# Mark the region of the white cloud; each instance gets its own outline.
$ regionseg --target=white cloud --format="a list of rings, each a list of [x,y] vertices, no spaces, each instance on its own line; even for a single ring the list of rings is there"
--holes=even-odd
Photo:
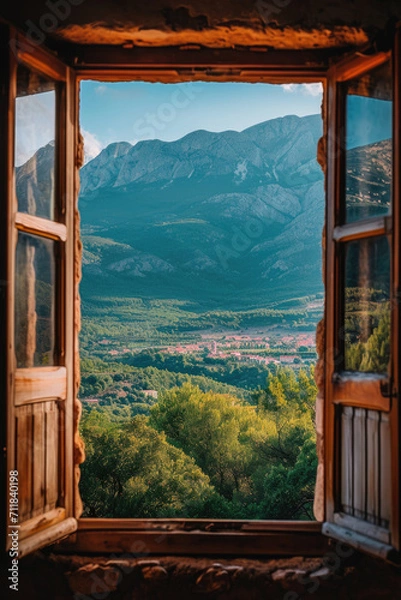
[[[100,85],[95,88],[95,92],[97,95],[101,95],[101,96],[105,94],[107,90],[107,87],[104,85]]]
[[[103,147],[102,143],[99,141],[95,135],[85,130],[81,130],[84,138],[84,142],[85,164],[94,158],[102,151]]]
[[[302,84],[298,84],[290,83],[292,84],[287,84],[281,85],[285,92],[292,93],[299,92],[305,96],[313,96],[315,97],[321,95],[323,92],[323,88],[321,83]]]
[[[305,94],[305,95],[318,96],[322,94],[323,92],[323,87],[321,83],[313,83],[309,84],[303,84],[303,90]]]
[[[290,83],[292,84],[283,84],[282,87],[284,90],[285,91],[289,93],[293,93],[293,92],[297,91],[298,85],[296,84]]]

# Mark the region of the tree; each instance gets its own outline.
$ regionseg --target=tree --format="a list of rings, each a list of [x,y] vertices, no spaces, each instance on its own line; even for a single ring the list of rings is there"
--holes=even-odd
[[[211,392],[205,393],[187,383],[183,387],[170,390],[162,395],[158,403],[151,410],[149,423],[159,431],[164,431],[169,442],[193,458],[204,473],[208,475],[217,492],[229,500],[249,487],[253,458],[250,439],[265,430],[265,422],[257,415],[255,407],[242,404],[236,397]]]
[[[267,437],[254,444],[254,452],[264,458],[264,466],[256,470],[253,477],[255,510],[259,518],[265,519],[270,518],[292,519],[297,518],[312,518],[312,506],[317,464],[314,417],[314,407],[317,391],[314,379],[314,368],[310,367],[308,371],[300,370],[297,376],[290,368],[280,368],[268,377],[266,388],[258,391],[257,396],[259,412],[274,426]]]
[[[347,369],[353,371],[377,373],[387,373],[388,369],[390,353],[390,339],[391,315],[388,303],[384,303],[379,309],[374,316],[374,320],[377,324],[365,342],[359,341],[352,344],[347,337],[346,346],[346,361]]]
[[[181,516],[188,513],[202,512],[204,504],[213,504],[215,493],[209,481],[209,477],[202,472],[193,459],[168,443],[164,434],[156,431],[147,425],[146,418],[139,416],[124,422],[112,422],[105,411],[96,410],[91,412],[82,422],[82,433],[86,443],[86,460],[82,467],[81,492],[84,503],[86,516],[96,517],[147,518]]]

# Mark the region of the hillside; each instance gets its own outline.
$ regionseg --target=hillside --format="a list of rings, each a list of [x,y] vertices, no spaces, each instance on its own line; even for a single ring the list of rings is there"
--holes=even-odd
[[[97,302],[105,296],[183,301],[202,310],[239,309],[265,306],[275,302],[321,292],[321,236],[324,208],[323,174],[316,161],[316,146],[323,129],[320,115],[304,117],[289,116],[258,124],[241,132],[229,131],[218,133],[195,131],[175,142],[145,141],[133,146],[126,142],[111,144],[81,170],[81,193],[79,202],[84,246],[82,296],[85,303]],[[386,212],[390,196],[388,177],[391,166],[391,143],[385,140],[351,149],[348,154],[347,187],[351,218]],[[48,207],[43,199],[52,193],[53,177],[51,172],[53,147],[50,143],[16,171],[17,191],[22,209],[36,207],[37,214],[45,215]],[[367,163],[373,166],[374,180],[359,177]]]
[[[113,295],[168,299],[176,298],[198,303],[207,308],[258,306],[294,295],[294,287],[299,289],[299,295],[316,293],[322,290],[320,239],[323,220],[323,175],[316,161],[316,146],[321,133],[321,120],[318,115],[302,118],[290,116],[259,124],[242,132],[215,133],[196,131],[173,143],[154,141],[141,142],[134,147],[127,143],[112,144],[82,169],[80,206],[84,237],[84,297],[104,295],[113,289]]]

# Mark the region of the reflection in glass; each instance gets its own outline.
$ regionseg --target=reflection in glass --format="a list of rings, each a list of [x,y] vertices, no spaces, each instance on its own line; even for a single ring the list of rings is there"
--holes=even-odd
[[[19,233],[16,255],[15,313],[15,343],[17,363],[17,368],[26,368],[40,366],[54,366],[55,338],[55,246],[56,242],[26,234]]]
[[[18,203],[18,211],[50,219],[54,219],[54,202],[55,188],[54,184],[55,162],[56,103],[55,84],[34,71],[20,64],[17,71],[17,95],[15,109],[15,146],[16,188]]]
[[[345,154],[346,222],[353,222],[358,220],[387,214],[390,208],[391,198],[392,154],[392,100],[393,96],[391,64],[387,63],[372,71],[345,84],[346,92],[346,150]]]
[[[346,245],[345,266],[344,328],[345,334],[344,344],[345,348],[345,370],[350,371],[367,372],[383,374],[387,373],[390,355],[390,253],[387,238],[383,237],[378,237],[351,242]]]

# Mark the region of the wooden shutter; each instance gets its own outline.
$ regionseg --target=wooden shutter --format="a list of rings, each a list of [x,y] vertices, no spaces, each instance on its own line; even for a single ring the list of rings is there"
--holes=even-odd
[[[2,199],[3,269],[7,283],[2,305],[2,316],[7,316],[7,330],[3,332],[2,349],[8,376],[3,389],[7,394],[6,451],[7,534],[16,530],[20,557],[64,537],[75,530],[77,525],[73,512],[73,363],[74,218],[75,82],[73,73],[56,58],[11,31],[2,49],[2,58],[9,74],[3,86],[3,107],[8,104],[6,135],[7,164],[2,171],[7,174],[8,186]],[[8,550],[13,539],[7,535]],[[18,488],[18,503],[14,492]]]
[[[399,515],[399,366],[400,232],[399,144],[400,128],[398,78],[397,52],[354,57],[334,67],[329,71],[327,101],[328,133],[328,183],[326,290],[327,296],[325,422],[326,519],[322,529],[325,534],[375,555],[396,562],[400,560]]]

